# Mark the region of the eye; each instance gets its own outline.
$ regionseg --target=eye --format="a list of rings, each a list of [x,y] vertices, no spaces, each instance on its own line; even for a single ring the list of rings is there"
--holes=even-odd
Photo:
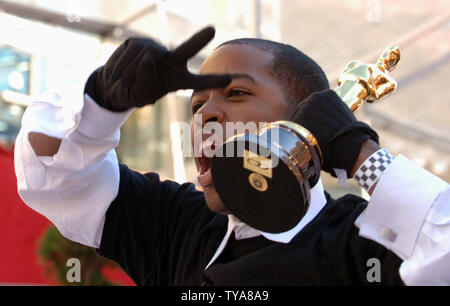
[[[228,97],[235,97],[239,96],[250,95],[250,93],[244,90],[238,89],[233,89],[228,92]]]

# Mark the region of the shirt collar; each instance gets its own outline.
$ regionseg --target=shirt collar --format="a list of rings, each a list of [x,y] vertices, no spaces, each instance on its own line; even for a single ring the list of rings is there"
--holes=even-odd
[[[234,216],[229,215],[229,222],[233,225],[232,229],[234,230],[237,240],[255,237],[261,235],[270,240],[281,243],[288,243],[320,212],[325,205],[327,201],[325,196],[321,179],[319,179],[315,186],[310,191],[311,200],[309,209],[305,215],[296,226],[286,232],[278,233],[277,234],[264,232],[257,230],[242,222]]]
[[[272,241],[282,243],[288,243],[320,212],[327,202],[324,191],[321,179],[319,179],[315,186],[310,190],[311,202],[306,214],[295,227],[285,232],[274,234],[260,231],[255,229],[244,223],[234,216],[232,215],[228,215],[228,224],[227,231],[222,241],[213,257],[205,269],[207,269],[218,257],[223,251],[232,232],[234,232],[237,240],[238,240],[256,237],[261,235]]]

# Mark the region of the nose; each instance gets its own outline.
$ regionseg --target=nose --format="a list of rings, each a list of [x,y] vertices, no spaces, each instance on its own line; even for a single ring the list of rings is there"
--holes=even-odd
[[[205,126],[209,122],[214,122],[223,123],[225,116],[225,112],[224,108],[225,106],[225,102],[223,98],[218,94],[212,92],[209,97],[209,98],[197,113],[202,116],[202,126]]]

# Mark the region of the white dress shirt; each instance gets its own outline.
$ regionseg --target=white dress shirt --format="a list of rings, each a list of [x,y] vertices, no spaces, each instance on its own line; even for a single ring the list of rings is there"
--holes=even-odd
[[[118,161],[114,149],[119,141],[119,129],[133,110],[121,113],[111,112],[99,106],[79,89],[63,97],[53,94],[43,96],[27,108],[22,120],[22,127],[16,140],[15,163],[19,195],[28,206],[47,217],[59,230],[68,239],[96,248],[100,246],[106,211],[118,193],[119,177]],[[360,235],[377,242],[394,252],[404,260],[400,268],[400,276],[406,285],[450,285],[450,192],[448,183],[414,164],[402,155],[396,157],[380,179],[365,211],[359,219]],[[315,216],[325,204],[321,182],[313,190],[312,205],[305,218],[291,231],[276,235],[258,232],[230,216],[227,233],[208,266],[216,259],[225,246],[233,230],[238,240],[262,235],[271,240],[287,243]],[[59,151],[53,157],[37,157],[28,140],[28,132],[38,132],[62,139]]]

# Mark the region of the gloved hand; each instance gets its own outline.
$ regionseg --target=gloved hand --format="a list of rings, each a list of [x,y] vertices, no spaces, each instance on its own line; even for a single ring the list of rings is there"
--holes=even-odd
[[[224,75],[194,75],[187,70],[187,61],[202,49],[215,36],[215,29],[209,26],[197,33],[173,51],[169,51],[153,40],[148,38],[129,38],[113,53],[105,65],[99,68],[91,74],[85,87],[85,93],[89,94],[99,105],[110,110],[120,112],[135,107],[141,107],[149,104],[153,104],[167,93],[181,89],[190,89],[201,90],[211,88],[225,87],[231,81],[231,77]]]
[[[335,177],[337,176],[333,169],[335,168],[347,170],[347,176],[351,178],[351,172],[359,154],[364,141],[371,139],[379,144],[378,134],[366,124],[357,120],[348,107],[333,90],[325,90],[312,94],[298,104],[288,120],[299,124],[311,132],[315,137],[318,142],[323,154],[323,164],[322,169]]]

